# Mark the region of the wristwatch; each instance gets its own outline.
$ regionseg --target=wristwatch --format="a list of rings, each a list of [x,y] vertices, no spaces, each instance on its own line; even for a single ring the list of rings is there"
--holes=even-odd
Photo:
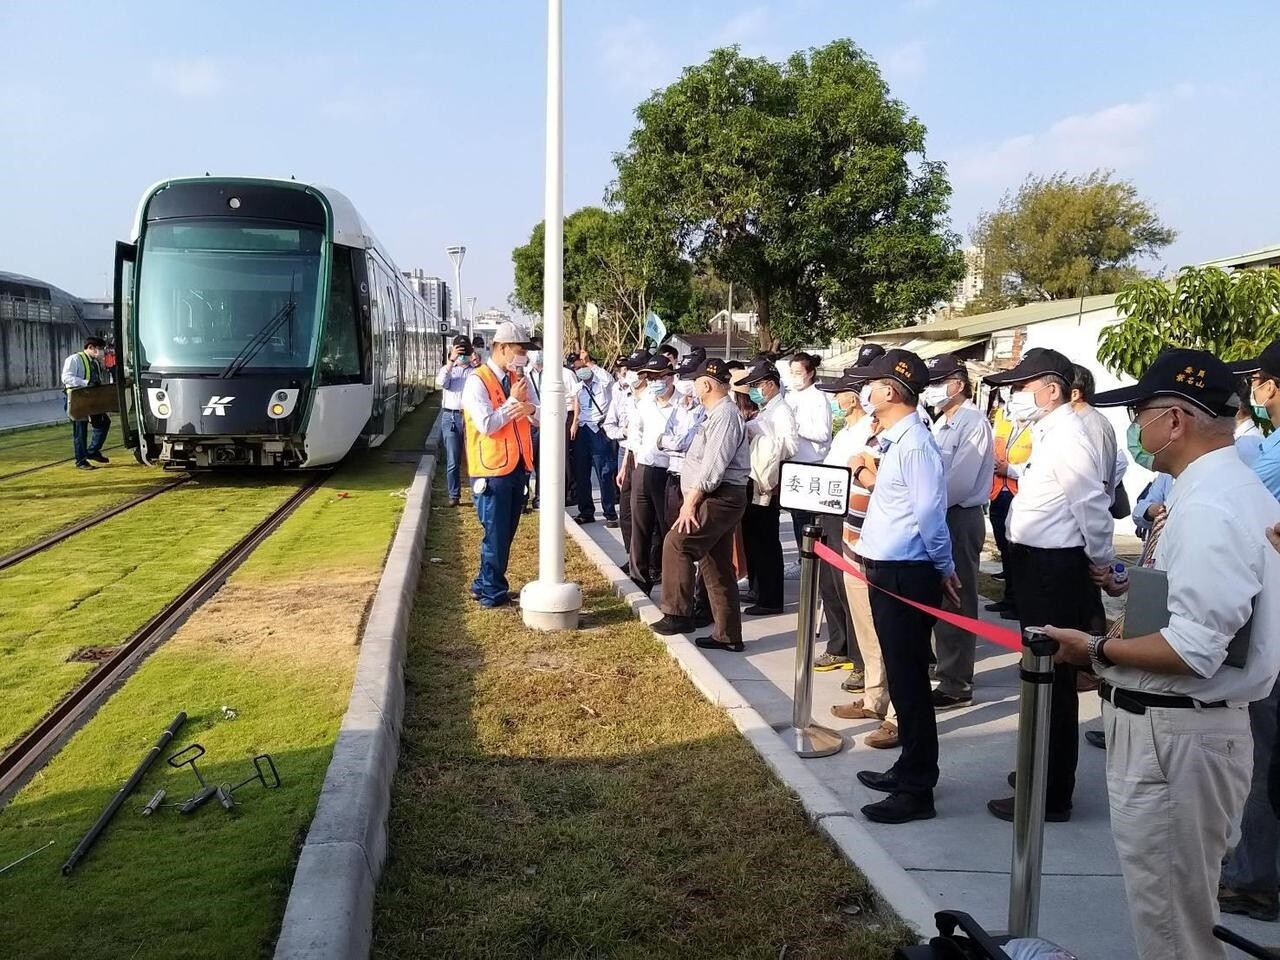
[[[858,478],[860,473],[865,470],[868,469],[865,464],[860,464],[854,471],[851,478],[855,483],[859,483]]]
[[[1095,635],[1090,638],[1088,642],[1088,654],[1091,661],[1095,664],[1102,667],[1110,667],[1116,665],[1105,654],[1105,646],[1110,637],[1101,635]]]

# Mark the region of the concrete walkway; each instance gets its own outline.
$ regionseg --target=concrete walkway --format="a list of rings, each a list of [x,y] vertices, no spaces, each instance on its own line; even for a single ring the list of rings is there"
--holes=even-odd
[[[54,393],[52,399],[41,393],[42,399],[27,401],[0,402],[0,433],[15,429],[32,426],[66,421],[64,398],[58,393]]]
[[[941,777],[936,793],[937,819],[898,826],[874,824],[861,818],[859,807],[881,798],[855,780],[858,769],[887,770],[898,753],[867,748],[859,740],[878,723],[841,721],[831,715],[830,706],[854,698],[840,689],[845,671],[814,674],[814,720],[849,736],[849,747],[833,757],[803,761],[903,868],[913,875],[940,907],[966,910],[990,929],[1002,929],[1007,923],[1011,826],[989,815],[986,800],[1013,794],[1005,780],[1014,763],[1018,700],[1017,655],[980,641],[974,706],[938,715]],[[1046,825],[1040,934],[1074,951],[1083,960],[1131,960],[1135,955],[1118,861],[1110,835],[1103,751],[1082,742],[1072,822]],[[794,675],[797,582],[787,582],[787,610],[780,616],[744,619],[745,654],[704,651],[712,664],[776,731],[790,727]],[[1262,944],[1280,944],[1280,926],[1231,917],[1228,925]],[[619,566],[625,559],[619,533],[598,523],[582,528]],[[1081,696],[1081,729],[1100,729],[1100,702],[1095,694]],[[796,559],[789,518],[784,512],[780,533],[788,561]]]

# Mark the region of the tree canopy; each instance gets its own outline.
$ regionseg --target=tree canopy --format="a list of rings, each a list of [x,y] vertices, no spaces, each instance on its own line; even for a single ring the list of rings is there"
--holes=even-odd
[[[1153,255],[1176,238],[1175,231],[1166,227],[1130,181],[1113,179],[1112,171],[1098,170],[1084,177],[1070,178],[1063,172],[1047,177],[1029,176],[1016,192],[1006,194],[995,211],[981,213],[971,240],[982,250],[984,282],[983,294],[969,306],[969,312],[983,312],[1032,302],[1117,292],[1142,277],[1136,261]]]
[[[793,55],[783,64],[742,56],[736,47],[713,51],[706,62],[686,69],[679,80],[640,103],[628,148],[615,158],[619,174],[613,196],[645,237],[668,237],[684,257],[749,291],[757,313],[760,347],[768,351],[835,336],[847,337],[907,321],[947,295],[964,270],[956,236],[945,229],[950,187],[942,164],[925,158],[925,127],[890,95],[875,63],[850,41],[844,40]]]
[[[1205,350],[1228,362],[1256,357],[1270,342],[1280,336],[1280,273],[1279,269],[1224,271],[1215,267],[1184,267],[1172,284],[1152,278],[1135,283],[1117,295],[1116,306],[1125,319],[1101,332],[1097,354],[1099,361],[1112,370],[1138,378],[1163,348],[1184,347]]]

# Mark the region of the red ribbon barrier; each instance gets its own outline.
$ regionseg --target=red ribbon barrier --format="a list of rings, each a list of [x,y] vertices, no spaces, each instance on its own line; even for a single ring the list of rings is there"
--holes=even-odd
[[[979,636],[999,646],[1016,651],[1022,651],[1021,633],[991,623],[925,605],[883,589],[871,583],[863,573],[840,554],[819,541],[815,545],[815,551],[819,558],[844,572],[865,582],[871,587],[887,594],[938,619]]]

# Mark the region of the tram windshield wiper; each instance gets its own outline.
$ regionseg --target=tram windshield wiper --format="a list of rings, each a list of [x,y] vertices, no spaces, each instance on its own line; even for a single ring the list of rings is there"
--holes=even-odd
[[[256,355],[282,325],[292,317],[297,303],[291,299],[259,329],[222,371],[218,376],[223,379],[228,379],[237,375]]]

